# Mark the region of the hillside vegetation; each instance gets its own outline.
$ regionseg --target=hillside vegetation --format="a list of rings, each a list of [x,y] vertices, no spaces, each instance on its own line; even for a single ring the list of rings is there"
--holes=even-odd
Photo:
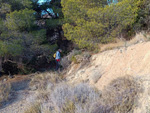
[[[149,5],[149,0],[119,0],[118,3],[108,5],[106,0],[47,0],[45,2],[39,3],[39,0],[0,0],[0,71],[9,74],[14,74],[21,73],[25,74],[29,73],[34,72],[41,69],[46,68],[51,64],[51,68],[54,60],[52,57],[56,50],[60,48],[64,50],[64,55],[73,48],[78,48],[92,50],[99,50],[99,43],[105,44],[111,42],[115,42],[117,38],[122,38],[129,39],[138,32],[142,30],[146,32],[149,31],[149,15],[150,10]]]
[[[143,113],[149,113],[150,109],[149,105],[150,101],[150,65],[149,61],[150,57],[150,4],[149,0],[120,0],[114,3],[110,0],[108,5],[107,0],[45,0],[43,3],[39,0],[0,0],[0,74],[15,75],[14,77],[2,76],[0,79],[0,113]],[[61,69],[54,71],[55,65],[55,60],[53,56],[58,49],[62,49],[61,57]]]
[[[142,4],[142,1],[136,0],[123,0],[116,4],[106,5],[105,2],[97,0],[95,1],[91,0],[85,1],[81,0],[75,1],[77,0],[62,0],[62,2],[64,17],[67,22],[63,25],[63,28],[66,38],[73,41],[81,48],[86,48],[91,49],[95,46],[100,43],[105,43],[112,42],[114,38],[116,38],[124,30],[130,28],[133,30],[132,28],[137,18],[140,4]]]
[[[39,0],[0,0],[0,69],[1,73],[3,71],[7,74],[9,73],[14,74],[18,74],[19,72],[23,74],[34,72],[40,68],[44,68],[46,65],[44,64],[48,64],[50,60],[53,60],[52,56],[58,47],[63,44],[58,44],[58,41],[61,40],[61,31],[62,33],[61,27],[62,23],[61,21],[62,15],[60,2],[59,0],[55,1],[48,1],[41,4],[39,4]],[[49,9],[53,10],[52,13]],[[42,67],[40,66],[43,65]]]

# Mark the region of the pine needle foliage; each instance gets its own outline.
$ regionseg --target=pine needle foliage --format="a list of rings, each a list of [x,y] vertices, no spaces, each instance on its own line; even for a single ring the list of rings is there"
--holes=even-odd
[[[140,1],[138,0],[125,0],[121,1],[116,4],[107,5],[104,1],[94,0],[62,0],[62,4],[64,16],[66,22],[63,26],[64,33],[68,40],[71,40],[77,44],[80,48],[84,48],[91,49],[96,48],[97,44],[102,43],[107,43],[113,41],[121,31],[127,27],[132,25],[136,20],[138,14],[137,13],[139,9],[138,8]]]

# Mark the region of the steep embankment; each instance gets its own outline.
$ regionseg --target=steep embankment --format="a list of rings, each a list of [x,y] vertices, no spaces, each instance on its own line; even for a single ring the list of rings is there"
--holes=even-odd
[[[150,72],[150,42],[143,42],[145,43],[141,43],[129,46],[130,47],[123,47],[119,49],[117,49],[111,50],[96,54],[91,57],[89,65],[87,65],[82,68],[79,64],[73,65],[71,69],[68,73],[69,76],[66,78],[69,80],[76,83],[80,81],[90,82],[90,83],[95,85],[97,88],[102,89],[109,84],[112,80],[117,78],[118,77],[127,76],[125,75],[137,76],[141,76],[148,75]]]
[[[73,84],[81,82],[88,82],[96,87],[101,90],[104,90],[105,88],[111,81],[120,77],[128,76],[129,75],[134,77],[136,81],[140,83],[142,87],[143,93],[139,94],[138,93],[139,100],[138,98],[138,102],[136,102],[137,105],[134,110],[134,113],[146,113],[150,111],[149,105],[150,101],[150,42],[142,42],[144,43],[140,43],[127,47],[123,47],[119,49],[116,49],[107,51],[93,55],[86,65],[80,64],[74,64],[72,65],[70,70],[68,73],[67,80]]]

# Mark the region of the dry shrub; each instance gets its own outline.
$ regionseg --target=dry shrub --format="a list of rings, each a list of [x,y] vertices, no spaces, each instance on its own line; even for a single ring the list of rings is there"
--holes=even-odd
[[[0,83],[0,104],[8,99],[9,96],[11,92],[11,84],[9,83]]]
[[[62,112],[63,113],[74,113],[75,111],[75,106],[73,102],[74,101],[67,101],[66,104],[65,103],[61,110]]]
[[[150,35],[146,33],[142,32],[137,34],[129,40],[124,39],[124,38],[117,39],[113,40],[115,41],[107,44],[100,44],[99,47],[101,52],[114,49],[117,48],[126,47],[136,44],[140,42],[144,42],[150,40]]]
[[[92,112],[90,113],[114,113],[116,112],[112,111],[110,106],[109,105],[105,105],[103,102],[103,100],[100,100],[100,101],[96,103],[92,106],[92,111],[91,109]],[[117,111],[116,113],[118,113]]]
[[[62,58],[61,63],[62,67],[65,69],[67,69],[71,63],[77,64],[82,63],[82,65],[87,64],[85,63],[89,62],[89,60],[91,56],[91,52],[86,51],[86,53],[84,50],[84,52],[80,50],[74,50],[76,49],[73,50],[66,56]]]
[[[23,113],[42,113],[41,107],[39,103],[37,103],[33,105],[28,109]]]
[[[102,95],[104,104],[105,104],[106,109],[107,108],[109,107],[109,110],[119,113],[125,113],[132,112],[136,104],[134,103],[137,103],[138,94],[140,93],[141,89],[140,84],[137,83],[134,79],[135,78],[130,77],[126,78],[128,77],[121,77],[123,78],[119,78],[112,81],[104,90]],[[107,105],[108,107],[106,107]]]
[[[89,60],[91,56],[90,52],[83,52],[83,53],[79,55],[75,55],[74,57],[75,57],[77,63],[85,62],[89,61]]]
[[[73,59],[72,58],[77,55],[81,55],[79,54],[83,53],[79,50],[74,50],[76,49],[73,50],[66,56],[62,58],[61,63],[62,67],[65,69],[70,65]]]
[[[66,84],[59,84],[50,95],[49,98],[50,101],[51,99],[52,106],[55,110],[55,112],[62,113],[89,113],[87,112],[91,110],[91,105],[95,103],[96,101],[100,99],[100,93],[96,90],[88,85],[89,84],[83,84],[83,83],[73,87],[72,85],[72,87]]]
[[[50,89],[56,84],[61,81],[61,77],[57,74],[52,72],[45,72],[47,73],[38,74],[33,77],[32,78],[32,79],[30,83],[30,89],[35,90],[46,90],[47,88]]]
[[[44,78],[45,76],[46,78],[43,79],[43,75],[38,78],[38,84],[40,84],[43,80],[49,82],[50,86],[48,86],[48,82],[46,86],[50,88],[45,88],[46,90],[41,91],[39,97],[42,97],[42,99],[40,98],[41,105],[40,108],[42,109],[41,113],[50,113],[48,112],[55,113],[126,113],[133,112],[135,106],[138,101],[137,102],[138,96],[138,95],[141,91],[141,87],[139,83],[136,82],[134,78],[130,77],[123,77],[112,81],[103,91],[101,97],[101,92],[92,87],[91,88],[89,84],[82,83],[75,86],[61,82],[57,82],[57,77],[53,80],[51,82],[51,77],[47,78],[46,76],[48,74],[44,74]],[[48,89],[52,89],[49,92]],[[49,75],[50,76],[54,77],[55,76]],[[46,112],[42,112],[45,111],[46,109]],[[38,97],[37,100],[39,99]]]
[[[61,64],[64,69],[65,69],[71,64],[71,60],[70,62],[67,56],[63,57],[61,60]]]
[[[34,90],[38,93],[36,93],[37,95],[35,100],[39,102],[40,100],[40,103],[43,103],[48,100],[48,95],[50,95],[50,94],[58,83],[61,82],[62,78],[56,73],[52,72],[46,72],[44,73],[38,74],[33,76],[31,80],[29,86],[30,84],[30,90]]]
[[[72,56],[71,61],[72,62],[75,64],[79,63],[78,62],[76,57],[74,56]]]
[[[101,52],[114,49],[117,48],[124,47],[125,43],[125,40],[117,39],[115,39],[115,41],[111,43],[105,44],[100,44],[99,47],[100,45],[100,50]]]

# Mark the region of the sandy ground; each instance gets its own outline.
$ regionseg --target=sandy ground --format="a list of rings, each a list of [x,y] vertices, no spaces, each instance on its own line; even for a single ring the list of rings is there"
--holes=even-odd
[[[101,89],[103,88],[110,83],[111,80],[118,78],[116,77],[128,76],[126,75],[137,76],[142,76],[150,74],[150,42],[145,42],[147,43],[141,43],[134,45],[131,46],[127,48],[123,48],[109,51],[97,55],[94,61],[93,62],[94,65],[98,65],[102,72],[103,73],[101,77],[96,84],[97,87]]]

